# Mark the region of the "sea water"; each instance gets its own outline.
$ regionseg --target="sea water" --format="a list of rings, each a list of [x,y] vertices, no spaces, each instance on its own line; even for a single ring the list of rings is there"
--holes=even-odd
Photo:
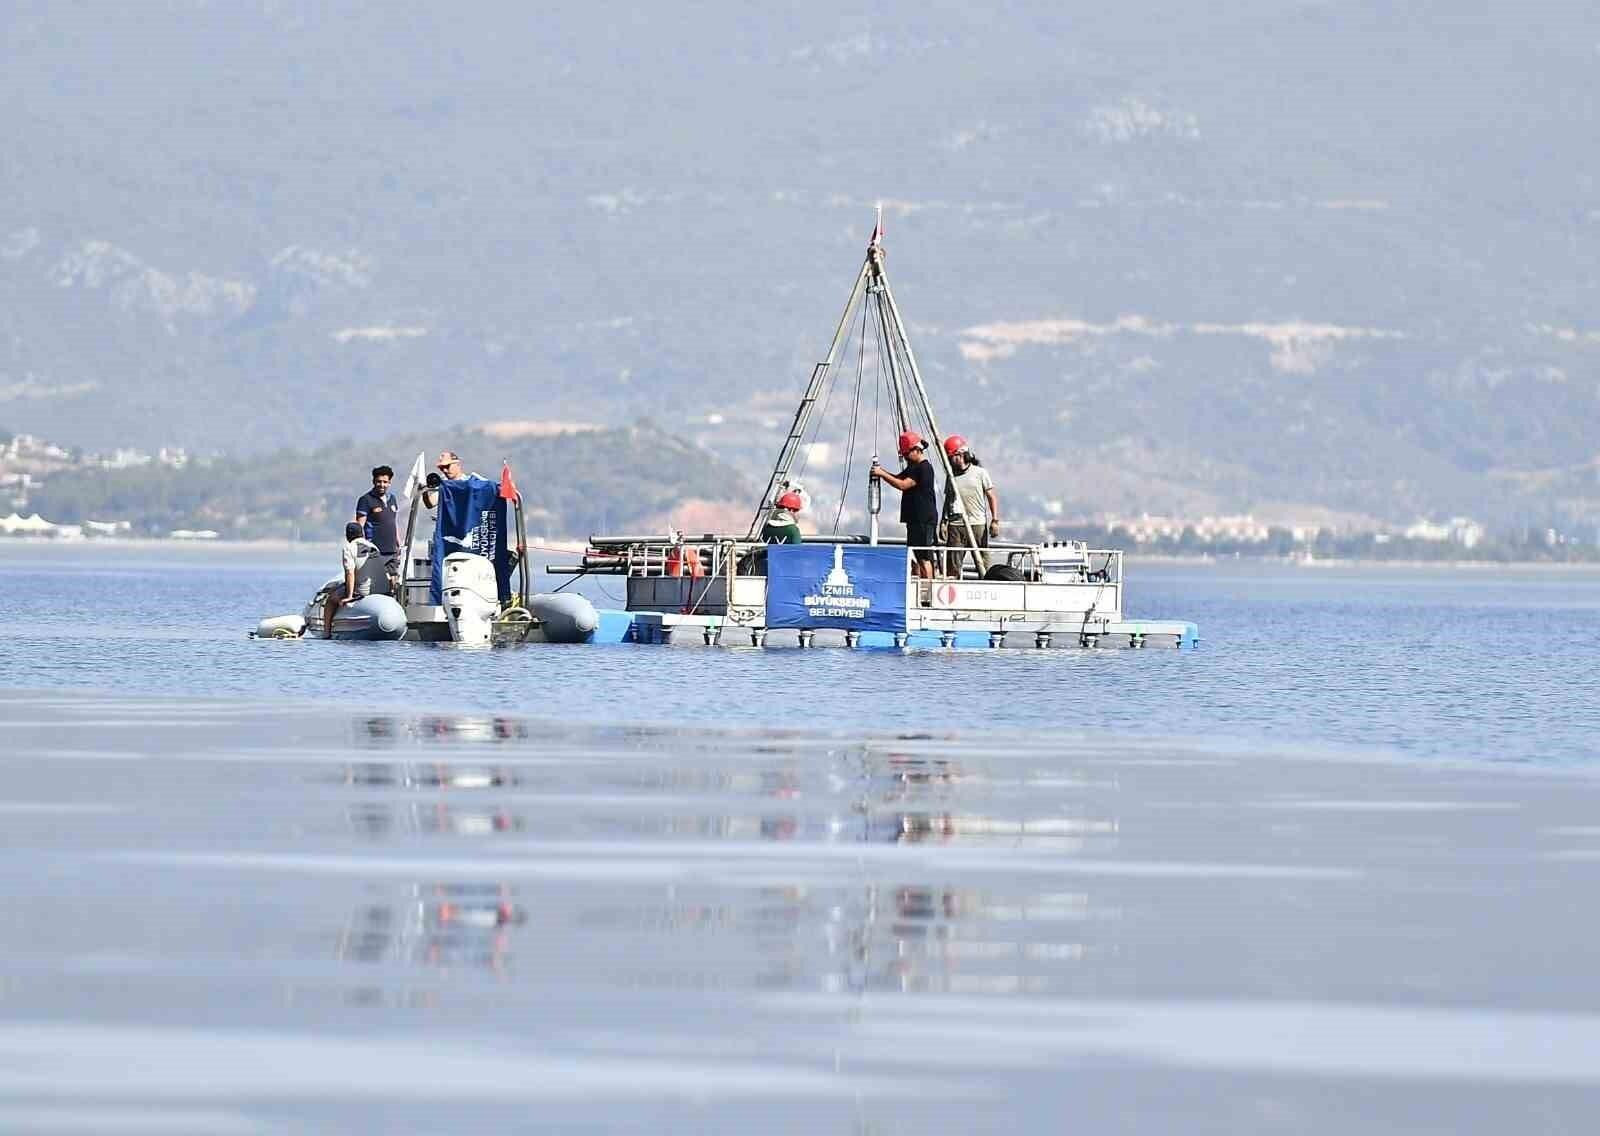
[[[1600,749],[1594,675],[1600,656],[1600,574],[1572,571],[1131,564],[1128,613],[1198,622],[1197,651],[886,651],[551,647],[472,651],[419,645],[251,641],[244,634],[263,615],[295,611],[327,570],[307,555],[0,545],[0,887],[0,1132],[787,1131],[1451,1132],[1585,1129],[1600,1099],[1600,1002],[1587,908],[1600,880]]]

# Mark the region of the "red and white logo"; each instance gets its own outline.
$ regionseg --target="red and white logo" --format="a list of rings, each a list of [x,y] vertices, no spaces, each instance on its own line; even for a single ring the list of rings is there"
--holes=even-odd
[[[936,598],[939,603],[949,606],[955,605],[958,597],[958,590],[954,584],[946,584],[939,587],[936,591]]]

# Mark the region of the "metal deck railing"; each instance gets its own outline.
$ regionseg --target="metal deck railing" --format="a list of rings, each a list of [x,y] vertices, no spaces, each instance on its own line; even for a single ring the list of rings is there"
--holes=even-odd
[[[764,552],[773,546],[758,541],[708,534],[698,538],[675,539],[656,537],[593,538],[579,565],[550,567],[555,573],[619,575],[637,579],[764,577]],[[983,580],[974,552],[983,557],[989,566],[1004,565],[1026,582],[1085,583],[1121,583],[1123,578],[1123,551],[1112,549],[1091,549],[1081,542],[1058,541],[1039,544],[999,541],[978,549],[959,544],[907,547],[903,541],[883,540],[878,546],[905,549],[909,581],[913,557],[923,552],[933,555],[938,579],[956,579],[947,571],[952,557],[961,554],[960,580]],[[865,545],[864,537],[809,537],[805,543]]]

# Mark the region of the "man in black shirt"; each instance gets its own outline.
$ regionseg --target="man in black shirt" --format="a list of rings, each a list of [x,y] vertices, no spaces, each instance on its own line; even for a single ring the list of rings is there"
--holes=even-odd
[[[906,431],[900,435],[898,448],[906,465],[899,475],[892,474],[875,463],[870,474],[902,492],[900,519],[906,527],[908,545],[913,549],[915,575],[925,579],[933,579],[936,553],[938,513],[933,465],[925,458],[925,443],[916,432]]]
[[[354,521],[363,526],[363,536],[374,544],[385,561],[390,575],[397,576],[399,571],[398,556],[400,551],[397,528],[397,498],[388,490],[393,478],[393,470],[388,465],[381,465],[372,469],[372,489],[360,497],[355,506]]]

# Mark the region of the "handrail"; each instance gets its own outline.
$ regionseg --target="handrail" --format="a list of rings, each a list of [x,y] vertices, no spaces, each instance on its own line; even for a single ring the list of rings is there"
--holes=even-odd
[[[664,538],[642,538],[623,545],[590,546],[578,571],[646,578],[733,579],[740,575],[739,567],[752,552],[778,547],[761,541],[727,537],[707,539],[679,540]],[[1080,544],[1070,550],[1081,553],[1082,559],[1073,558],[1072,572],[1086,583],[1121,584],[1123,577],[1124,551],[1119,549],[1092,549]],[[1022,570],[1030,577],[1045,572],[1049,558],[1039,555],[1052,547],[1013,541],[997,541],[982,549],[992,563],[1005,563],[1026,557]],[[946,555],[954,551],[971,552],[965,545],[906,546],[903,541],[889,545],[906,551],[908,581],[911,577],[911,562],[916,552],[932,552],[941,571],[940,579],[955,579],[942,574]],[[970,557],[964,558],[962,580],[975,582],[983,577],[970,574]],[[825,540],[812,543],[851,543]]]

